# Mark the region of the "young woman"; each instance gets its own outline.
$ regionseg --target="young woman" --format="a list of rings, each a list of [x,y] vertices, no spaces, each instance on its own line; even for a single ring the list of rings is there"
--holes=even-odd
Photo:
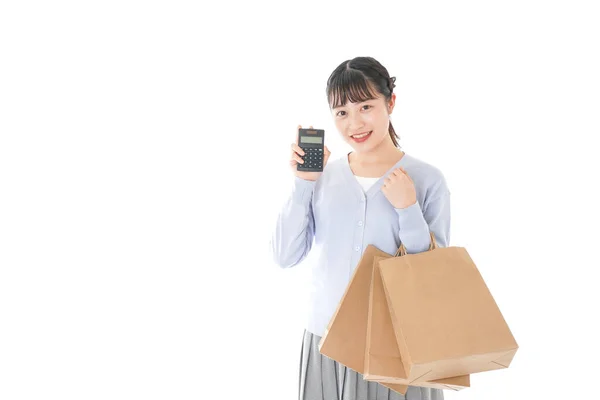
[[[283,268],[296,266],[310,254],[314,259],[308,316],[301,352],[299,400],[443,400],[443,390],[410,386],[405,396],[374,382],[364,380],[362,375],[319,353],[318,344],[341,298],[365,247],[371,244],[390,254],[394,254],[402,242],[409,253],[425,252],[430,244],[430,231],[434,233],[438,247],[448,246],[450,230],[450,193],[443,175],[439,169],[402,151],[390,120],[396,97],[393,92],[395,79],[389,76],[387,69],[372,57],[358,57],[341,63],[333,72],[327,82],[327,96],[337,130],[354,151],[328,163],[331,152],[325,147],[325,165],[323,173],[297,172],[297,163],[302,163],[303,150],[295,143],[291,146],[290,165],[295,175],[292,193],[280,212],[271,241],[274,260]]]

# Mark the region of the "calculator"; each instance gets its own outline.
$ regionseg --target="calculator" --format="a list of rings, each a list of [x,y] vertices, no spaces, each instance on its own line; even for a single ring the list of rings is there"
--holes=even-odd
[[[304,150],[305,154],[302,158],[305,163],[297,163],[297,171],[316,172],[323,172],[324,150],[324,129],[307,129],[299,128],[298,145]]]

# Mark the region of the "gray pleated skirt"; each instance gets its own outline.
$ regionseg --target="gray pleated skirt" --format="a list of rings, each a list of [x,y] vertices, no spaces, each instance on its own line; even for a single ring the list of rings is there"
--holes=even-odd
[[[299,395],[299,400],[444,400],[443,390],[410,386],[405,396],[376,382],[364,380],[363,376],[355,371],[342,365],[319,352],[318,345],[321,337],[305,330],[300,358]]]

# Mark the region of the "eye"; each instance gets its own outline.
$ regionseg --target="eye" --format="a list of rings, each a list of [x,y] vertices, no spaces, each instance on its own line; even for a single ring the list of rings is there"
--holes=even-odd
[[[365,107],[372,108],[372,106],[370,105],[364,105],[363,108]]]
[[[345,113],[345,111],[340,111],[338,112],[337,112],[336,116],[344,116],[340,113]]]

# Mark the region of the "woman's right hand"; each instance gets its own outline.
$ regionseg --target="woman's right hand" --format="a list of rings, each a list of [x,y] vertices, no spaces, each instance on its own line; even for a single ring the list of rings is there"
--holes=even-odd
[[[306,180],[312,181],[316,181],[321,176],[322,172],[318,172],[298,171],[296,165],[304,163],[302,157],[305,154],[301,147],[298,144],[298,132],[302,127],[300,124],[296,133],[296,142],[291,144],[291,152],[290,165],[293,173],[299,178]],[[324,151],[323,170],[327,163],[329,157],[331,153],[325,145],[324,147]],[[311,125],[309,128],[310,129],[314,128]]]

